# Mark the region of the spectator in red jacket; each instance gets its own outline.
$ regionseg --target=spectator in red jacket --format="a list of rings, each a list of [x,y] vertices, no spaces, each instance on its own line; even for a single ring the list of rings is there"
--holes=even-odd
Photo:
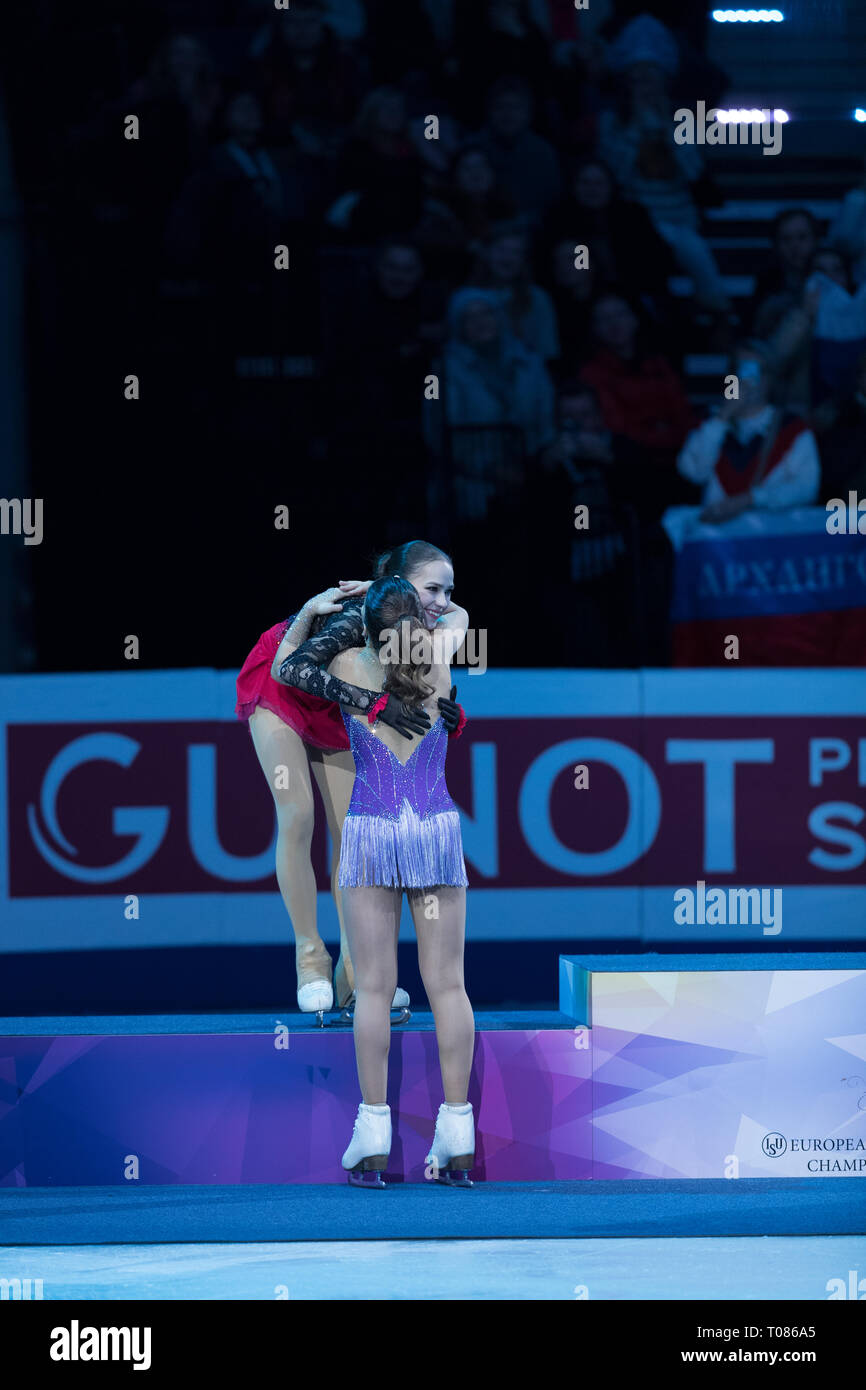
[[[654,351],[643,343],[639,317],[625,296],[615,290],[600,294],[593,305],[591,324],[597,351],[579,375],[597,391],[607,429],[650,451],[654,462],[672,464],[693,423],[693,416],[680,376],[662,353]]]

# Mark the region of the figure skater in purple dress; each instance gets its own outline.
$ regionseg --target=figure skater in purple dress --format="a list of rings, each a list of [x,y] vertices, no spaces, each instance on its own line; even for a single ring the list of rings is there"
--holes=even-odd
[[[427,1160],[439,1181],[471,1186],[468,1174],[474,1163],[474,1124],[468,1089],[474,1043],[474,1016],[463,982],[466,883],[459,814],[445,785],[444,766],[449,736],[437,703],[450,692],[450,660],[465,634],[453,625],[446,635],[427,626],[418,592],[405,578],[388,576],[371,583],[363,607],[364,646],[340,653],[328,664],[331,677],[382,693],[366,712],[342,710],[355,767],[355,778],[342,833],[339,881],[355,979],[354,1035],[361,1099],[351,1141],[341,1160],[351,1182],[381,1187],[391,1145],[391,1117],[387,1099],[387,1074],[390,1039],[390,1006],[397,980],[397,945],[403,894],[408,896],[418,942],[419,968],[434,1016],[444,1094]],[[429,730],[406,737],[377,718],[391,696],[436,718]],[[462,715],[452,736],[459,736],[466,718]]]

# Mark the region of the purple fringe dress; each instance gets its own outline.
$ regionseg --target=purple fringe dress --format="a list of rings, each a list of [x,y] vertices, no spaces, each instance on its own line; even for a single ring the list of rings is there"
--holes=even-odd
[[[339,886],[385,886],[427,888],[439,885],[466,886],[468,882],[464,863],[459,813],[447,790],[444,774],[448,737],[441,716],[420,741],[405,764],[369,729],[366,721],[342,712],[357,772],[341,838]]]

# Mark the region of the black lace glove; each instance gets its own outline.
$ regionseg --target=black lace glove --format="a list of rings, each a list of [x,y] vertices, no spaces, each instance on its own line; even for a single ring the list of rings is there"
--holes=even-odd
[[[460,707],[456,702],[456,696],[457,690],[456,686],[452,686],[450,693],[450,698],[439,697],[438,704],[443,722],[449,735],[453,734],[457,728],[460,720]]]
[[[364,645],[362,614],[363,598],[345,600],[341,613],[329,615],[319,633],[309,638],[282,662],[280,672],[281,682],[356,711],[369,711],[383,693],[355,686],[331,675],[324,668],[339,652]],[[407,706],[394,696],[389,696],[387,704],[377,717],[409,739],[416,733],[424,735],[430,728],[430,718],[423,708]]]
[[[379,713],[378,720],[396,730],[409,739],[416,733],[423,735],[431,728],[429,715],[422,707],[409,705],[389,694],[387,703]]]
[[[368,711],[379,697],[379,693],[354,686],[331,675],[324,669],[337,654],[350,648],[363,646],[364,642],[361,612],[363,599],[357,598],[345,601],[341,612],[329,615],[319,631],[304,642],[282,662],[279,673],[281,682],[353,710]]]

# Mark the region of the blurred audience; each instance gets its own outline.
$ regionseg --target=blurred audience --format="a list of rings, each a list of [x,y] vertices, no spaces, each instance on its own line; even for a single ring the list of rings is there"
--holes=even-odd
[[[544,289],[532,282],[528,257],[527,235],[518,227],[511,225],[493,233],[480,247],[475,274],[471,278],[472,283],[495,290],[500,296],[506,311],[510,328],[525,346],[546,360],[557,358],[560,350],[556,315],[551,298]]]
[[[696,145],[675,143],[669,80],[677,70],[679,60],[676,43],[667,28],[651,17],[643,14],[627,25],[613,45],[608,60],[620,78],[615,109],[603,112],[599,124],[599,152],[615,172],[624,195],[645,208],[656,230],[669,245],[683,273],[692,279],[696,299],[703,307],[719,315],[730,315],[732,307],[712,250],[700,231],[700,215],[694,191],[704,175],[703,159]]]
[[[773,221],[771,261],[758,275],[752,301],[751,323],[752,331],[763,338],[775,329],[784,314],[796,304],[804,289],[810,264],[819,244],[819,227],[811,212],[801,208],[792,208],[779,212]]]
[[[502,188],[520,212],[539,224],[560,198],[562,189],[560,162],[554,146],[532,128],[533,97],[529,86],[521,77],[503,77],[491,86],[487,107],[487,120],[479,135],[479,142],[486,151]]]
[[[851,259],[852,280],[858,287],[866,281],[866,175],[860,184],[846,193],[839,212],[828,231],[828,243]]]
[[[593,298],[599,284],[593,261],[586,266],[580,246],[569,237],[555,242],[550,250],[546,276],[556,314],[560,343],[560,360],[558,364],[558,375],[563,378],[573,376],[592,353],[591,319]]]
[[[331,24],[334,17],[325,0],[292,0],[290,24],[282,13],[275,13],[251,45],[250,60],[256,89],[260,93],[268,125],[269,138],[276,144],[293,144],[318,157],[334,158],[342,141],[343,129],[351,120],[363,88],[363,73],[357,56],[341,44]]]
[[[730,366],[736,377],[737,395],[727,399],[716,415],[709,418],[690,434],[678,458],[678,467],[683,476],[703,487],[703,521],[718,523],[737,517],[750,508],[780,509],[806,505],[816,500],[820,479],[820,465],[815,439],[805,420],[770,404],[772,368],[765,346],[749,341],[738,350]]]
[[[454,153],[447,181],[441,192],[437,206],[442,209],[443,224],[439,240],[448,257],[448,267],[451,277],[456,280],[464,279],[471,271],[482,245],[502,223],[515,220],[517,210],[512,200],[500,187],[488,153],[483,146],[474,141],[465,143]]]
[[[468,287],[453,294],[448,309],[448,337],[443,355],[440,386],[444,420],[453,430],[465,427],[505,428],[504,437],[517,437],[520,445],[518,462],[512,452],[503,456],[503,469],[498,477],[490,470],[488,457],[474,475],[472,442],[461,455],[457,493],[457,509],[460,517],[485,520],[489,501],[498,487],[523,483],[523,461],[532,461],[553,440],[553,386],[540,357],[522,344],[511,329],[500,292]],[[427,411],[426,419],[431,420],[434,412]]]
[[[327,216],[330,223],[348,232],[352,239],[368,244],[388,235],[411,235],[421,218],[425,195],[423,166],[410,135],[405,99],[398,88],[383,87],[368,93],[363,99],[353,124],[351,136],[341,156],[337,182],[343,194]]]
[[[629,294],[652,296],[662,305],[667,297],[667,281],[673,269],[673,257],[666,243],[656,230],[646,210],[638,203],[630,202],[619,194],[611,171],[603,161],[591,156],[579,162],[574,173],[569,197],[554,210],[548,220],[548,233],[557,240],[570,237],[573,243],[587,246],[589,265],[600,281],[617,284]]]
[[[854,388],[858,360],[866,345],[866,284],[855,291],[846,259],[838,250],[829,247],[816,249],[807,267],[808,273],[801,293],[778,321],[766,340],[775,368],[774,402],[813,416],[819,426],[826,419],[831,402],[848,397]]]
[[[703,498],[704,515],[721,521],[750,507],[785,508],[866,488],[866,182],[858,166],[829,229],[807,206],[784,206],[775,217],[765,265],[746,247],[725,247],[727,272],[755,277],[752,300],[737,307],[750,335],[731,360],[740,394],[695,428],[696,406],[724,389],[700,363],[734,343],[741,330],[702,218],[717,197],[699,146],[675,143],[673,112],[682,103],[723,102],[727,81],[702,50],[705,23],[672,4],[627,0],[583,11],[567,0],[295,0],[284,10],[259,0],[214,5],[167,0],[133,7],[122,29],[95,20],[80,38],[94,89],[85,99],[76,63],[56,66],[47,82],[65,137],[7,63],[12,140],[33,235],[34,342],[49,376],[69,366],[64,417],[90,396],[94,367],[140,359],[153,384],[147,457],[159,446],[181,456],[189,499],[248,452],[255,460],[248,504],[257,515],[291,466],[295,565],[316,564],[316,555],[359,555],[359,532],[385,542],[425,533],[456,552],[468,606],[485,616],[503,602],[486,559],[492,543],[520,554],[525,606],[539,612],[551,587],[567,592],[568,624],[551,603],[540,621],[548,660],[577,665],[664,663],[671,554],[658,519],[669,504]],[[44,422],[46,484],[59,474],[66,440],[55,421]],[[105,430],[100,466],[110,489],[123,428]],[[249,554],[246,568],[283,593],[285,549],[266,574]],[[344,500],[365,474],[382,483],[350,507]],[[138,139],[124,135],[130,112],[139,117]],[[755,150],[759,174],[779,172]],[[324,478],[341,505],[322,503]],[[328,542],[316,531],[326,505]],[[573,524],[583,505],[590,524]]]
[[[825,502],[832,497],[845,497],[851,489],[861,498],[866,497],[866,352],[858,360],[853,392],[840,403],[828,428],[820,436],[821,472],[820,501]]]
[[[521,78],[521,87],[534,102],[541,103],[546,96],[553,68],[549,44],[538,23],[537,7],[528,0],[477,0],[469,4],[456,4],[455,51],[458,56],[463,114],[469,125],[476,124],[482,116],[481,97],[500,77]]]
[[[597,350],[579,374],[597,392],[607,427],[644,449],[649,469],[670,466],[691,425],[693,416],[681,378],[669,361],[648,343],[637,312],[625,296],[614,291],[600,293],[592,306],[591,328]]]

